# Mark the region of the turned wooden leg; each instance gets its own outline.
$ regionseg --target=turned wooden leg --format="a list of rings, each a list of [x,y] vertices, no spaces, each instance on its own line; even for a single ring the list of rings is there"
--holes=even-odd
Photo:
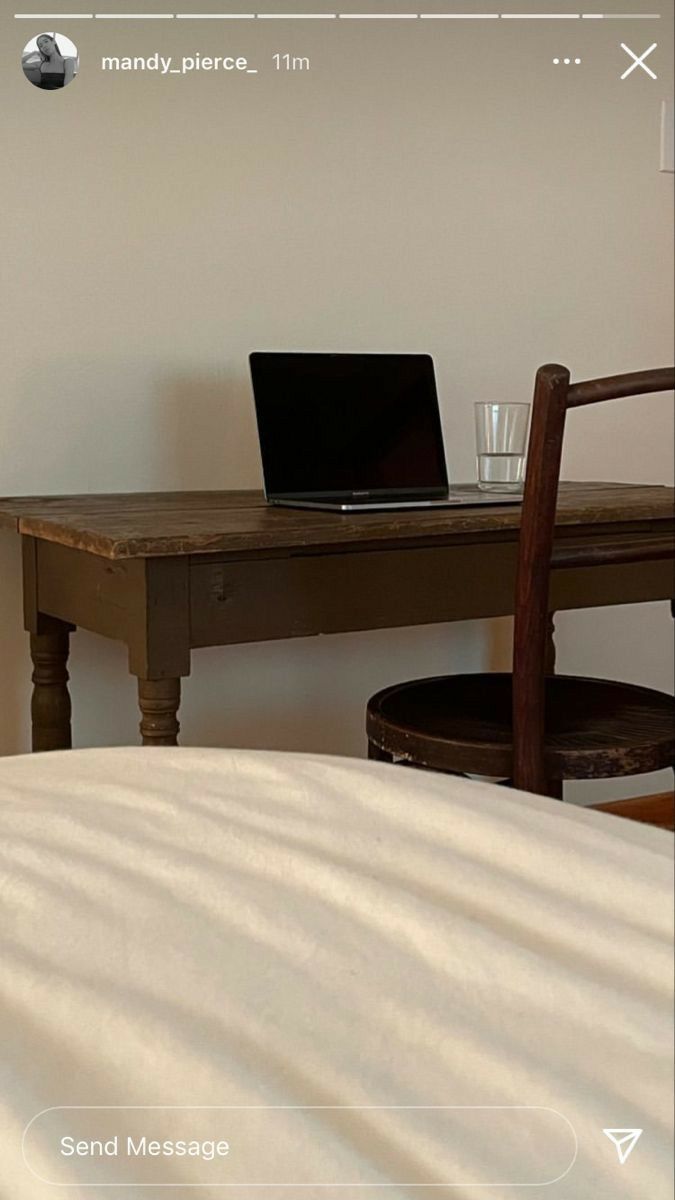
[[[32,727],[32,748],[35,752],[70,749],[72,745],[71,720],[71,703],[68,687],[69,675],[67,669],[69,650],[69,631],[67,627],[46,633],[30,635],[30,646],[33,665],[32,681],[34,686],[31,705]]]
[[[181,693],[180,677],[163,680],[150,680],[138,678],[139,703],[142,716],[140,727],[143,746],[174,746],[178,744],[179,723],[177,717]]]

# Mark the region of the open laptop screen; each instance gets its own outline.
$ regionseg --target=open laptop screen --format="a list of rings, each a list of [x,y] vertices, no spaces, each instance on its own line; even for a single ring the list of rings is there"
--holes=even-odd
[[[432,358],[426,355],[253,353],[250,360],[267,497],[407,493],[442,495],[447,491],[447,477]]]

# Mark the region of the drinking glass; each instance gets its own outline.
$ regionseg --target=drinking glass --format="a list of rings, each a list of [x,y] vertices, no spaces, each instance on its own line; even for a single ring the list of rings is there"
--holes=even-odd
[[[481,490],[508,493],[519,493],[523,488],[530,406],[526,403],[485,402],[475,404],[475,416],[478,486]]]

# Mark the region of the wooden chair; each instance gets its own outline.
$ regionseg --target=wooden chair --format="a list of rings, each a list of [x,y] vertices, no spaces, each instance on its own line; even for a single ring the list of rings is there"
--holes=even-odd
[[[441,771],[507,778],[518,789],[561,798],[563,780],[622,776],[658,770],[673,765],[675,757],[675,702],[672,697],[647,688],[608,681],[546,674],[550,569],[639,561],[645,557],[675,558],[673,539],[660,534],[647,549],[631,547],[630,540],[584,549],[554,545],[555,515],[565,420],[568,409],[617,398],[669,390],[675,384],[675,369],[657,369],[571,384],[569,371],[560,365],[545,365],[536,374],[517,566],[512,674],[493,673],[426,678],[388,687],[371,698],[367,707],[368,757]]]

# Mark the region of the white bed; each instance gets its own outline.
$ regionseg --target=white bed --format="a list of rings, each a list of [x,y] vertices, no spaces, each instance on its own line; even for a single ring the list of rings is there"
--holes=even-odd
[[[668,1200],[671,1196],[672,838],[664,832],[500,788],[353,760],[254,752],[118,749],[0,760],[0,996],[3,1048],[0,1148],[1,1200],[173,1196],[279,1200],[559,1197],[569,1200]],[[113,1151],[113,1132],[166,1140],[205,1140],[215,1129],[228,1143],[228,1155],[216,1160],[160,1154],[130,1164]],[[110,1135],[110,1155],[68,1155],[62,1138],[95,1129]],[[645,1130],[623,1166],[603,1128]],[[146,1190],[146,1183],[172,1183],[173,1191]]]

